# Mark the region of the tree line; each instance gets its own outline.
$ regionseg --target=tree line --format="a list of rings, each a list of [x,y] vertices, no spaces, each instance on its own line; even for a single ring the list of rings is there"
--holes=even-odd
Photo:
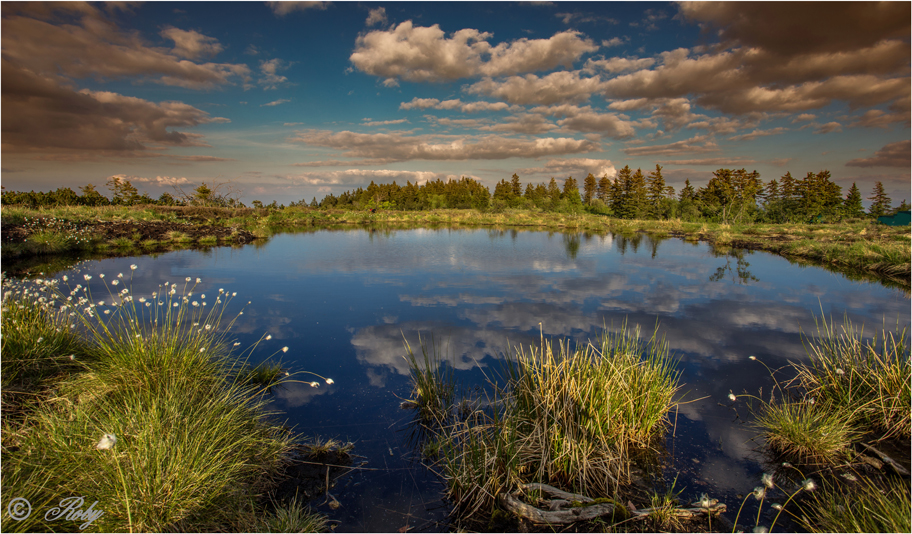
[[[383,208],[413,210],[444,208],[472,208],[498,211],[507,208],[537,208],[545,211],[598,213],[624,219],[664,219],[703,220],[717,222],[764,222],[775,223],[835,221],[847,218],[876,217],[910,209],[905,200],[894,210],[881,182],[876,183],[868,199],[873,202],[867,212],[863,209],[861,192],[854,182],[843,197],[842,188],[833,182],[829,171],[810,172],[803,178],[793,178],[790,172],[765,184],[757,171],[722,169],[715,171],[707,184],[697,189],[687,180],[679,192],[665,183],[660,164],[644,176],[643,170],[624,166],[612,180],[607,175],[597,178],[591,173],[583,180],[582,191],[576,179],[569,177],[560,186],[553,176],[548,183],[523,184],[517,174],[496,184],[492,195],[480,182],[466,178],[448,181],[438,180],[419,185],[408,182],[404,187],[395,183],[377,185],[372,181],[368,187],[347,191],[337,196],[330,194],[319,201],[314,197],[309,204],[305,200],[291,204],[323,208],[364,209]]]
[[[423,184],[371,183],[366,187],[325,196],[322,200],[292,202],[289,206],[308,206],[316,208],[428,210],[445,208],[501,211],[508,208],[520,208],[569,213],[587,212],[627,219],[680,219],[689,221],[790,223],[836,221],[846,218],[876,217],[910,209],[905,200],[895,209],[881,182],[876,183],[869,198],[872,202],[867,212],[863,209],[861,192],[854,182],[844,196],[841,187],[833,182],[829,171],[808,172],[804,178],[794,178],[788,173],[765,184],[757,171],[722,169],[715,171],[707,184],[697,189],[687,180],[679,192],[666,183],[659,164],[647,174],[625,165],[612,180],[607,175],[597,178],[590,172],[581,185],[572,177],[566,178],[560,186],[553,176],[548,183],[523,184],[517,174],[496,184],[493,193],[478,181],[467,178],[429,181]],[[91,184],[79,188],[81,195],[67,187],[47,192],[3,191],[0,199],[4,205],[18,204],[32,207],[134,205],[247,207],[237,199],[241,193],[228,182],[203,184],[188,193],[175,186],[175,195],[165,192],[156,200],[139,191],[127,180],[113,175],[106,183],[112,198],[105,197]],[[265,207],[261,201],[253,200],[253,207],[285,208],[275,202]]]

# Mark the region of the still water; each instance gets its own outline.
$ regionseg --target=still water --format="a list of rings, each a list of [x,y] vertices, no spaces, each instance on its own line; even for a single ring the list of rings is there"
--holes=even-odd
[[[332,492],[342,505],[334,511],[324,504],[318,508],[338,522],[337,531],[440,530],[448,512],[438,477],[418,460],[406,430],[412,414],[398,407],[410,395],[403,339],[414,347],[431,338],[458,368],[457,381],[479,383],[497,371],[509,346],[538,344],[541,336],[582,342],[626,321],[650,333],[657,322],[677,360],[687,404],[681,405],[668,432],[665,479],[674,480],[683,502],[695,501],[703,491],[727,504],[732,520],[743,495],[758,485],[765,461],[744,405],[732,407],[728,393],[768,391],[774,382],[754,356],[773,369],[807,359],[800,332],[816,333],[814,317],[848,318],[869,330],[907,326],[910,321],[910,298],[902,291],[867,282],[857,282],[819,268],[799,266],[772,254],[743,252],[720,254],[705,244],[645,236],[593,235],[514,231],[419,229],[387,232],[355,230],[276,235],[263,244],[88,262],[79,267],[80,273],[116,275],[138,264],[133,284],[134,295],[152,294],[163,281],[182,282],[185,277],[202,278],[198,293],[238,292],[227,316],[247,307],[232,331],[245,347],[269,333],[273,338],[260,344],[252,359],[262,359],[288,346],[281,360],[294,371],[310,371],[334,380],[332,385],[292,385],[276,392],[276,405],[302,434],[352,441],[363,468],[343,475]]]

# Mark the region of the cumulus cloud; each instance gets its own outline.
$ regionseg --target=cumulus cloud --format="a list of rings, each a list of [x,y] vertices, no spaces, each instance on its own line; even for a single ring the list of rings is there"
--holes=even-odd
[[[87,8],[88,12],[75,24],[55,25],[47,21],[18,15],[4,15],[2,37],[3,58],[37,74],[75,78],[116,79],[136,77],[162,84],[197,89],[207,89],[230,83],[235,79],[246,80],[249,76],[249,68],[242,64],[216,63],[197,63],[188,59],[217,52],[221,47],[216,40],[195,32],[187,32],[173,28],[164,30],[162,34],[174,41],[176,46],[172,51],[148,46],[137,33],[122,31],[99,11]]]
[[[825,9],[813,2],[768,3],[718,2],[688,2],[679,4],[680,11],[685,19],[705,24],[706,29],[716,29],[722,42],[763,48],[781,56],[790,56],[802,54],[851,50],[871,46],[887,38],[909,39],[910,4],[906,2],[884,2],[880,3],[842,2],[831,4]]]
[[[263,104],[259,107],[271,107],[280,105],[291,101],[291,99],[279,99],[277,100]]]
[[[428,109],[430,108],[444,110],[454,109],[458,107],[463,113],[473,113],[483,111],[501,111],[509,108],[510,106],[503,102],[490,102],[480,101],[465,103],[458,99],[453,99],[442,101],[435,98],[421,98],[415,97],[412,101],[401,103],[399,109],[407,110],[412,109]]]
[[[4,58],[2,62],[3,91],[2,138],[4,151],[31,151],[52,149],[103,150],[122,152],[142,151],[154,146],[207,146],[201,139],[202,135],[174,130],[214,122],[228,122],[225,118],[210,117],[208,113],[182,102],[166,102],[156,103],[111,92],[83,90],[76,91],[51,79],[19,67]]]
[[[524,113],[508,118],[505,122],[479,127],[480,130],[489,131],[501,131],[527,134],[531,135],[545,133],[558,128],[555,124],[543,118],[541,115],[532,113]]]
[[[264,86],[264,90],[277,89],[278,84],[282,84],[287,82],[287,77],[279,75],[277,73],[288,68],[288,64],[279,58],[268,60],[261,60],[260,65],[261,77],[258,81],[259,84]]]
[[[584,70],[588,72],[594,72],[597,70],[602,70],[611,73],[623,72],[648,68],[655,64],[655,60],[651,58],[624,58],[616,57],[609,59],[603,59],[599,60],[589,59],[586,63]]]
[[[857,167],[894,167],[909,168],[912,161],[912,157],[910,157],[910,141],[906,140],[888,144],[876,152],[874,157],[869,158],[853,159],[846,163],[846,166]]]
[[[277,16],[284,16],[295,11],[305,11],[309,9],[318,10],[325,10],[327,6],[327,2],[317,1],[268,1],[267,4]]]
[[[237,161],[233,158],[218,157],[214,156],[198,155],[192,155],[188,156],[171,156],[173,159],[181,161],[198,162],[214,162]]]
[[[184,177],[157,176],[154,178],[149,178],[133,176],[126,177],[123,175],[116,175],[124,179],[126,179],[132,182],[149,183],[158,186],[174,186],[191,184],[191,181]]]
[[[576,174],[580,176],[585,176],[591,173],[597,177],[607,176],[609,178],[614,178],[617,173],[615,166],[610,160],[586,158],[567,158],[563,159],[552,159],[547,161],[543,167],[525,168],[518,171],[521,174],[555,174],[559,175],[566,174]]]
[[[718,150],[717,144],[707,136],[696,136],[689,139],[663,145],[657,145],[626,148],[622,150],[629,156],[660,155],[675,155],[680,154],[714,152]]]
[[[223,50],[223,46],[214,38],[206,36],[193,30],[183,30],[173,27],[168,27],[161,31],[162,36],[172,40],[175,44],[173,53],[179,56],[190,59],[197,59],[203,57],[210,57],[214,56]]]
[[[597,50],[598,46],[575,31],[560,32],[548,39],[521,39],[492,46],[488,41],[493,34],[467,28],[455,32],[448,38],[438,25],[428,27],[414,26],[412,21],[406,21],[389,30],[375,30],[358,37],[350,61],[359,71],[393,81],[437,82],[469,77],[508,75],[552,69],[558,66],[570,67],[582,54]]]
[[[494,135],[468,137],[464,136],[410,136],[399,133],[388,133],[366,134],[347,131],[335,132],[323,130],[305,130],[298,133],[288,141],[341,150],[345,157],[366,158],[388,162],[415,160],[447,160],[502,159],[514,157],[538,157],[587,152],[597,149],[598,145],[590,141],[567,138],[553,138],[521,139],[501,137]]]
[[[379,24],[385,25],[387,22],[387,17],[386,12],[384,7],[378,7],[369,11],[369,15],[365,21],[366,26],[373,26]]]
[[[586,100],[600,87],[601,81],[598,76],[586,78],[580,76],[579,71],[559,71],[540,77],[533,74],[528,74],[524,76],[511,76],[502,80],[496,80],[489,78],[484,79],[464,89],[469,93],[487,95],[503,100],[512,104],[525,105],[547,105],[570,102],[581,102]]]
[[[600,113],[593,111],[583,111],[558,121],[560,126],[574,131],[588,133],[596,133],[603,137],[614,138],[627,138],[635,135],[635,130],[632,123],[613,113]]]

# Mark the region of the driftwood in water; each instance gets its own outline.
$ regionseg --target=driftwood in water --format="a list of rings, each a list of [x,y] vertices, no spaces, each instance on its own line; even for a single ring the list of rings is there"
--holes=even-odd
[[[884,453],[876,449],[872,446],[866,443],[862,443],[860,444],[881,458],[883,462],[891,466],[898,474],[906,476],[910,476],[910,472],[901,465]]]
[[[502,507],[520,517],[540,525],[563,525],[580,521],[588,521],[602,516],[613,515],[621,519],[648,517],[656,509],[631,510],[619,503],[609,499],[596,500],[583,495],[566,492],[545,484],[532,483],[523,485],[516,492],[498,494],[498,501]],[[725,511],[727,506],[714,499],[702,504],[698,502],[692,503],[691,508],[675,508],[672,513],[678,517],[692,517],[703,514],[713,516]],[[521,490],[540,491],[543,495],[542,502],[547,506],[547,510],[525,503],[518,498]]]

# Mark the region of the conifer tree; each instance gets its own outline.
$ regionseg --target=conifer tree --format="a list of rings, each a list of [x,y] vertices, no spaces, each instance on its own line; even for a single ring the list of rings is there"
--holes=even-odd
[[[872,201],[872,203],[869,209],[869,214],[875,217],[883,216],[890,211],[891,201],[890,197],[886,194],[881,181],[876,181],[871,197],[867,198]]]
[[[604,201],[607,205],[609,201],[609,193],[611,186],[611,181],[608,177],[606,173],[599,181],[597,185],[597,196],[603,203]]]
[[[661,172],[662,167],[656,163],[656,170],[648,174],[648,201],[650,206],[649,213],[652,217],[658,217],[662,210],[661,206],[662,202],[665,197],[666,190],[665,181]]]
[[[572,204],[581,204],[582,202],[577,181],[571,176],[565,180],[562,194],[562,198],[567,199]]]
[[[685,186],[681,190],[679,194],[679,201],[683,202],[686,201],[693,201],[696,195],[695,190],[689,181],[689,179],[685,179]]]
[[[857,187],[854,181],[847,194],[843,205],[844,215],[847,217],[860,217],[864,215],[864,212],[862,204],[862,197],[858,188]]]
[[[592,201],[595,196],[597,187],[597,183],[595,177],[590,172],[584,181],[584,195],[583,200],[586,205],[590,205]]]
[[[522,189],[520,179],[517,174],[514,173],[511,179],[511,184],[512,192],[513,196],[517,198],[522,196]]]

